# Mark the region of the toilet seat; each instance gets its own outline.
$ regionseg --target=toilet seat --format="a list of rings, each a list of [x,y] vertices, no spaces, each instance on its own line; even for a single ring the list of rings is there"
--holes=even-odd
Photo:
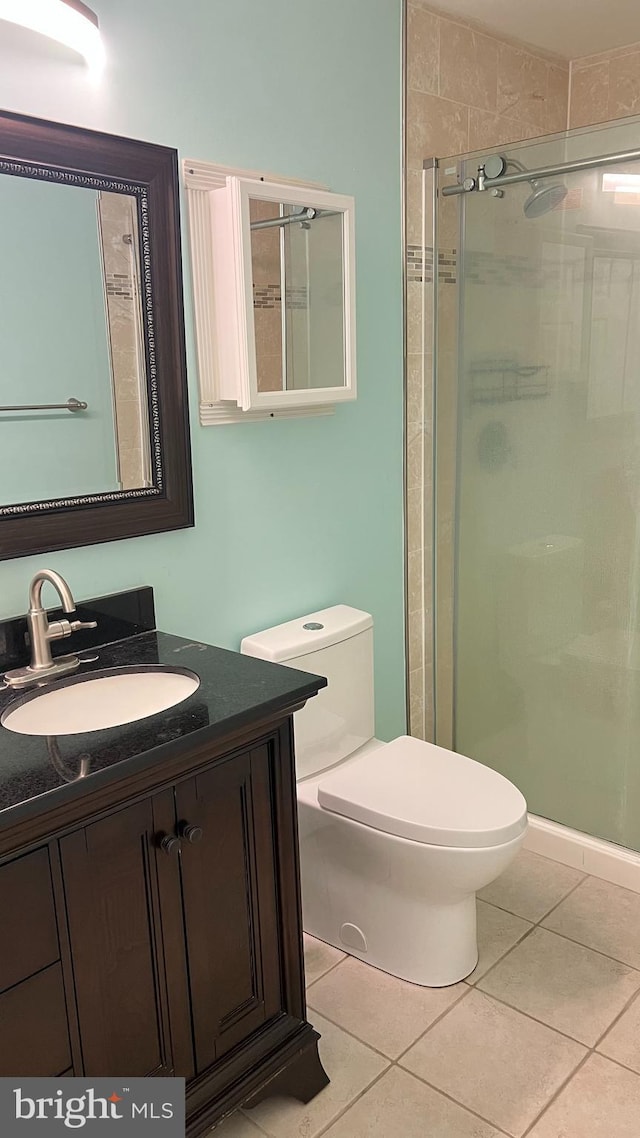
[[[325,776],[318,782],[318,803],[324,810],[342,815],[378,830],[424,844],[463,848],[479,848],[504,844],[520,836],[527,826],[526,802],[519,790],[499,773],[469,758],[408,736],[402,736],[363,756],[349,761]]]

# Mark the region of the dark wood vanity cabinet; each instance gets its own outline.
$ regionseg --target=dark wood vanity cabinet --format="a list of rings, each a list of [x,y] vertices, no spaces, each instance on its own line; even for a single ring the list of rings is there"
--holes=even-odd
[[[267,746],[263,746],[209,769],[176,787],[178,833],[184,833],[180,861],[188,990],[193,1042],[193,1070],[198,1076],[284,1009],[280,978],[276,864]],[[178,967],[178,958],[167,965]]]
[[[164,979],[160,947],[161,939],[154,843],[153,804],[149,798],[89,824],[60,839],[60,850],[82,1057],[82,1073],[95,1077],[118,1070],[135,1076],[173,1074],[166,1005],[161,996]]]
[[[46,844],[0,867],[0,904],[3,910],[4,942],[0,952],[0,1074],[181,1075],[187,1079],[187,1134],[200,1135],[232,1108],[278,1091],[308,1100],[328,1081],[317,1056],[317,1034],[306,1021],[296,846],[295,793],[291,723],[287,718],[271,731],[229,752],[186,756],[183,776],[175,773],[169,783],[155,767],[156,784],[51,837]],[[28,1072],[14,1049],[15,1033],[34,1042],[42,1019],[47,1018],[46,1059],[37,1048]],[[32,907],[23,907],[24,890],[31,891]],[[25,997],[32,1000],[28,1021],[24,1022]],[[23,986],[37,983],[38,993]]]

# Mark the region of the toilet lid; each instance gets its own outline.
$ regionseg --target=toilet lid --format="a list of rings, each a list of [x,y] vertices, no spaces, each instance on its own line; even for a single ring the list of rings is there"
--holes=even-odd
[[[526,827],[526,802],[519,790],[501,774],[469,758],[408,736],[403,736],[363,756],[348,762],[323,778],[318,785],[318,801],[321,807],[388,833],[425,844],[470,848],[503,844],[521,835]]]

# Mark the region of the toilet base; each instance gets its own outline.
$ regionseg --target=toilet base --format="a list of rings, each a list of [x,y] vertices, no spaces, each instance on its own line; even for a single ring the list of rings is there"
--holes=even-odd
[[[298,804],[302,889],[303,928],[311,935],[371,965],[407,981],[423,986],[442,987],[457,983],[474,971],[478,958],[476,923],[476,892],[494,880],[507,868],[522,844],[525,832],[499,847],[457,848],[426,845],[376,830],[351,819],[322,809],[315,800],[312,783],[298,783]]]
[[[379,951],[375,942],[365,950],[357,948],[352,943],[346,943],[339,931],[332,935],[325,925],[310,927],[312,921],[307,922],[303,916],[304,931],[347,954],[393,976],[425,988],[447,988],[470,975],[478,962],[478,953],[476,929],[476,893],[455,905],[440,906],[428,909],[428,925],[421,928],[418,941],[409,954],[405,945],[402,951],[397,951],[397,946],[384,946],[383,951]]]
[[[374,967],[416,985],[434,987],[451,986],[466,978],[474,971],[478,961],[476,922],[476,900],[474,894],[455,904],[429,907],[427,919],[420,930],[415,930],[416,939],[411,946],[380,942],[376,937],[364,950],[346,942],[339,929],[332,935],[325,925],[309,927],[313,922],[302,917],[305,932]]]

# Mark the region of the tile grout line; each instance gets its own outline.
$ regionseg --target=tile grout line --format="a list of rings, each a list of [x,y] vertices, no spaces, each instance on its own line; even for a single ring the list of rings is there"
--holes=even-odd
[[[353,1032],[331,1018],[330,1016],[309,1004],[308,1010],[315,1012],[323,1019],[341,1031],[385,1060],[388,1065],[395,1061],[372,1044],[364,1040]]]
[[[570,1074],[561,1083],[540,1112],[536,1116],[522,1134],[521,1138],[526,1138],[531,1133],[533,1129],[563,1092],[586,1063],[591,1055],[591,1051],[588,1051]]]
[[[440,1013],[416,1038],[409,1046],[402,1051],[393,1062],[398,1064],[417,1043],[456,1006],[460,1004],[468,995],[473,989],[467,985],[466,990],[462,991],[455,1001]]]
[[[633,995],[632,995],[623,1008],[598,1039],[593,1049],[596,1050],[604,1040],[609,1033],[623,1017],[632,1005],[640,996],[640,986]],[[627,1066],[621,1063],[620,1066]],[[608,1058],[610,1056],[604,1056]],[[611,1060],[615,1062],[617,1060]],[[636,1074],[640,1074],[638,1071]]]
[[[591,877],[592,875],[583,872],[581,879],[556,903],[534,924],[539,925],[553,913],[578,889],[583,885],[585,881]],[[583,871],[575,871],[579,873]]]
[[[408,92],[418,95],[424,95],[440,99],[468,112],[472,111],[493,117],[503,119],[517,127],[534,128],[542,133],[519,139],[515,139],[510,142],[496,145],[504,145],[511,146],[536,140],[540,140],[545,137],[545,127],[537,122],[516,117],[497,110],[454,99],[449,96],[441,94],[437,91],[424,90],[415,86],[408,86]],[[462,157],[467,153],[461,151],[459,155],[451,155],[448,157]],[[559,131],[550,131],[549,133],[559,133]],[[486,147],[479,147],[478,149],[489,149]],[[476,152],[471,149],[471,153]]]
[[[314,1134],[309,1136],[309,1138],[320,1138],[334,1125],[347,1114],[349,1110],[367,1094],[388,1072],[391,1068],[391,1062],[383,1071],[382,1071],[362,1090],[358,1093],[354,1099],[344,1106],[334,1118]]]
[[[631,964],[627,961],[620,958],[609,954],[585,944],[581,941],[569,936],[565,933],[561,933],[552,928],[548,928],[545,926],[539,926],[545,931],[553,933],[574,944],[587,949],[592,952],[605,958],[622,965],[636,972],[640,972],[640,969]]]
[[[578,888],[589,875],[585,873],[579,882],[574,884],[570,889],[560,900],[556,902],[538,918],[534,919],[529,916],[525,917],[521,912],[516,912],[501,905],[494,901],[487,901],[478,895],[477,900],[486,905],[490,906],[517,918],[526,921],[533,926],[537,926],[544,920]]]
[[[398,1063],[394,1063],[394,1066],[398,1066],[401,1071],[415,1078],[429,1088],[458,1107],[462,1109],[493,1128],[500,1134],[506,1135],[506,1138],[515,1138],[509,1132],[504,1130],[501,1126],[482,1115],[472,1108],[456,1099],[450,1094],[421,1076],[405,1067],[401,1067]]]
[[[592,874],[584,873],[582,879],[578,882],[557,902],[541,917],[536,921],[531,921],[530,918],[523,917],[520,913],[516,913],[492,902],[484,901],[480,898],[483,904],[490,905],[505,912],[522,920],[530,921],[533,927],[512,947],[514,948],[535,928],[541,928],[545,931],[553,933],[572,943],[576,944],[606,958],[621,964],[635,971],[640,971],[640,967],[638,967],[621,958],[588,945],[565,933],[560,932],[543,924],[580,886],[584,884],[586,880],[593,880],[597,881],[604,880],[596,877]],[[482,980],[495,966],[493,964],[481,978]],[[623,886],[615,886],[615,883],[606,883],[613,885],[617,888],[626,888]],[[506,955],[513,949],[509,949]],[[504,955],[500,960],[504,960]]]
[[[472,982],[467,978],[462,982],[466,983],[471,990],[477,989],[477,987],[499,964],[503,963],[507,956],[522,944],[535,930],[537,926],[533,925],[525,930],[516,942],[515,942],[495,961],[476,980]]]
[[[552,1025],[517,1007],[491,992],[486,992],[481,989],[475,989],[482,995],[492,1000],[537,1024],[544,1027],[567,1040],[584,1048],[591,1050],[595,1047],[569,1034],[565,1031]]]
[[[331,965],[327,970],[305,985],[305,991],[307,992],[316,984],[331,972],[340,966],[348,958],[348,954],[344,954],[341,960],[338,961]]]
[[[640,975],[640,969],[618,958],[613,957],[579,941],[574,940],[555,930],[537,924],[525,932],[518,941],[513,944],[495,963],[472,984],[467,980],[463,981],[472,989],[483,990],[479,987],[499,965],[503,964],[509,955],[522,946],[523,942],[527,939],[537,930],[548,933],[579,947],[586,951],[613,963],[619,964],[631,972]],[[639,992],[640,987],[630,998],[625,1007],[635,999]],[[606,1030],[608,1031],[613,1024],[619,1017],[618,1013],[615,1019]],[[515,1005],[508,1005],[520,1011]]]

